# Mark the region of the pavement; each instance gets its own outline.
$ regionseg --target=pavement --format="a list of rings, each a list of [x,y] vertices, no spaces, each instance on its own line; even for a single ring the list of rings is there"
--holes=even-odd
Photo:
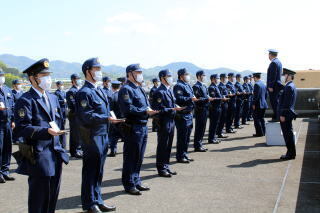
[[[286,148],[278,146],[266,146],[264,137],[258,138],[253,138],[254,128],[252,123],[226,139],[220,144],[206,145],[209,151],[205,153],[194,153],[191,141],[190,148],[190,156],[196,160],[189,164],[177,164],[175,158],[175,139],[171,160],[173,169],[178,172],[178,175],[168,179],[159,177],[155,167],[156,133],[150,133],[141,175],[144,183],[151,187],[151,191],[144,192],[142,196],[131,196],[124,193],[121,181],[122,159],[122,142],[119,143],[119,154],[114,158],[108,157],[106,162],[102,187],[103,198],[107,204],[113,204],[117,206],[117,212],[134,213],[142,212],[153,213],[195,213],[226,212],[230,213],[255,212],[280,212],[320,212],[320,122],[311,118],[298,118],[294,123],[294,128],[297,133],[297,158],[292,161],[280,161],[278,157],[286,152]],[[82,212],[80,195],[81,187],[81,172],[82,164],[81,160],[72,159],[69,165],[64,166],[61,188],[56,212]],[[0,213],[27,213],[27,177],[12,173],[17,181],[0,184]],[[12,171],[16,170],[17,164],[12,159]],[[12,148],[17,151],[17,145]]]

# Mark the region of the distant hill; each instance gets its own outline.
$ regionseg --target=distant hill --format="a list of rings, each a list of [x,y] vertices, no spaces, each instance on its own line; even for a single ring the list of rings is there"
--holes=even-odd
[[[59,60],[51,60],[50,63],[50,68],[55,78],[69,78],[70,75],[74,73],[81,73],[81,63],[72,62],[72,63]],[[163,69],[169,69],[175,72],[180,68],[184,68],[188,69],[190,73],[194,74],[199,70],[201,70],[201,68],[191,63],[187,62],[176,62],[163,66],[158,66],[144,69],[144,74],[147,79],[157,76],[159,71]],[[2,54],[0,57],[0,61],[1,61],[8,65],[8,67],[13,67],[18,69],[22,71],[28,67],[36,61],[27,57],[23,56],[16,56],[9,54]],[[109,65],[107,66],[103,66],[102,70],[112,77],[117,77],[125,75],[125,67],[114,65]],[[247,75],[253,72],[249,70],[242,71],[242,72],[234,70],[227,68],[217,68],[215,69],[203,69],[208,76],[215,73],[227,73],[231,72],[238,73],[240,72],[243,75]]]

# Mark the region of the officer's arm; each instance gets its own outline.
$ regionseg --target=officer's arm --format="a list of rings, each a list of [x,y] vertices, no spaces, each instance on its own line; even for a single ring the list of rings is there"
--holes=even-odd
[[[184,87],[183,89],[180,85],[175,85],[173,89],[174,95],[176,99],[176,103],[179,105],[186,105],[192,103],[192,97],[187,97],[183,96],[184,91]]]
[[[289,110],[290,110],[290,106],[293,104],[293,100],[294,92],[293,88],[289,86],[286,86],[284,89],[284,94],[283,92],[284,100],[282,101],[282,105],[280,105],[280,116],[286,116]]]
[[[254,86],[254,90],[253,99],[254,104],[258,104],[259,102],[259,98],[260,96],[259,91],[259,87],[256,83]]]
[[[32,121],[33,119],[37,119],[32,117],[32,107],[31,100],[28,100],[24,98],[18,98],[16,106],[14,111],[15,119],[15,123],[14,134],[16,134],[18,138],[19,137],[23,137],[27,139],[31,139],[32,141],[39,140],[48,140],[53,137],[48,133],[48,128],[50,128],[49,126],[45,127],[46,126],[33,126]]]
[[[119,92],[118,99],[121,111],[124,115],[125,116],[129,114],[132,114],[140,116],[141,115],[145,115],[147,110],[147,107],[135,107],[132,102],[133,96],[133,92],[127,88],[122,88]]]
[[[91,125],[104,124],[108,123],[108,118],[110,117],[109,113],[105,114],[102,114],[96,113],[93,104],[93,99],[91,94],[83,91],[77,93],[76,98],[77,110],[77,114],[83,123],[90,126]]]
[[[274,88],[274,85],[276,81],[277,75],[277,67],[276,63],[272,62],[269,66],[268,70],[267,79],[267,87],[270,88]]]
[[[200,96],[201,92],[200,90],[202,90],[196,85],[193,86],[193,91],[195,95],[195,96],[198,100],[197,103],[203,103],[208,102],[208,98],[202,97]]]
[[[172,112],[174,110],[171,108],[167,108],[164,104],[163,102],[164,98],[163,94],[160,92],[155,92],[153,96],[154,100],[152,105],[152,109],[159,111],[159,114],[162,115],[166,113]]]
[[[69,109],[74,110],[75,100],[75,98],[72,93],[73,92],[69,90],[66,94],[67,104]],[[70,97],[70,96],[73,96],[72,100]]]

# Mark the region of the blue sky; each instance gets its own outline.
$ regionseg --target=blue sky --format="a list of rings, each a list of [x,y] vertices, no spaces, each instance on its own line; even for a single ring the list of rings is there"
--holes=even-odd
[[[98,56],[104,65],[115,64],[124,66],[130,63],[140,62],[143,67],[152,67],[178,61],[188,61],[204,68],[226,67],[241,70],[266,71],[268,65],[267,48],[276,48],[281,52],[279,57],[283,62],[285,67],[296,69],[320,68],[319,52],[320,46],[320,34],[318,10],[320,6],[320,0],[307,0],[303,1],[293,0],[210,0],[117,0],[57,0],[53,1],[41,0],[12,0],[1,2],[0,22],[1,26],[0,37],[0,54],[7,53],[26,56],[36,59],[47,57],[52,60],[63,60],[71,62],[82,62],[89,57]]]

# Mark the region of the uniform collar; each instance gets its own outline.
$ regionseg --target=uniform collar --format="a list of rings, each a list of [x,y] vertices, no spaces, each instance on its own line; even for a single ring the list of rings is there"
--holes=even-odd
[[[37,89],[33,86],[32,85],[32,89],[37,93],[40,98],[42,98],[43,94],[44,93],[42,93]]]
[[[288,82],[287,81],[286,86],[294,81],[292,81],[292,80]]]
[[[86,80],[85,81],[87,85],[91,85],[89,86],[94,88],[97,89],[97,85]]]
[[[168,90],[170,89],[170,86],[167,86],[161,83],[161,85],[160,86]]]
[[[137,87],[139,86],[132,82],[132,81],[128,80],[129,85],[130,85],[134,88],[139,88]]]

